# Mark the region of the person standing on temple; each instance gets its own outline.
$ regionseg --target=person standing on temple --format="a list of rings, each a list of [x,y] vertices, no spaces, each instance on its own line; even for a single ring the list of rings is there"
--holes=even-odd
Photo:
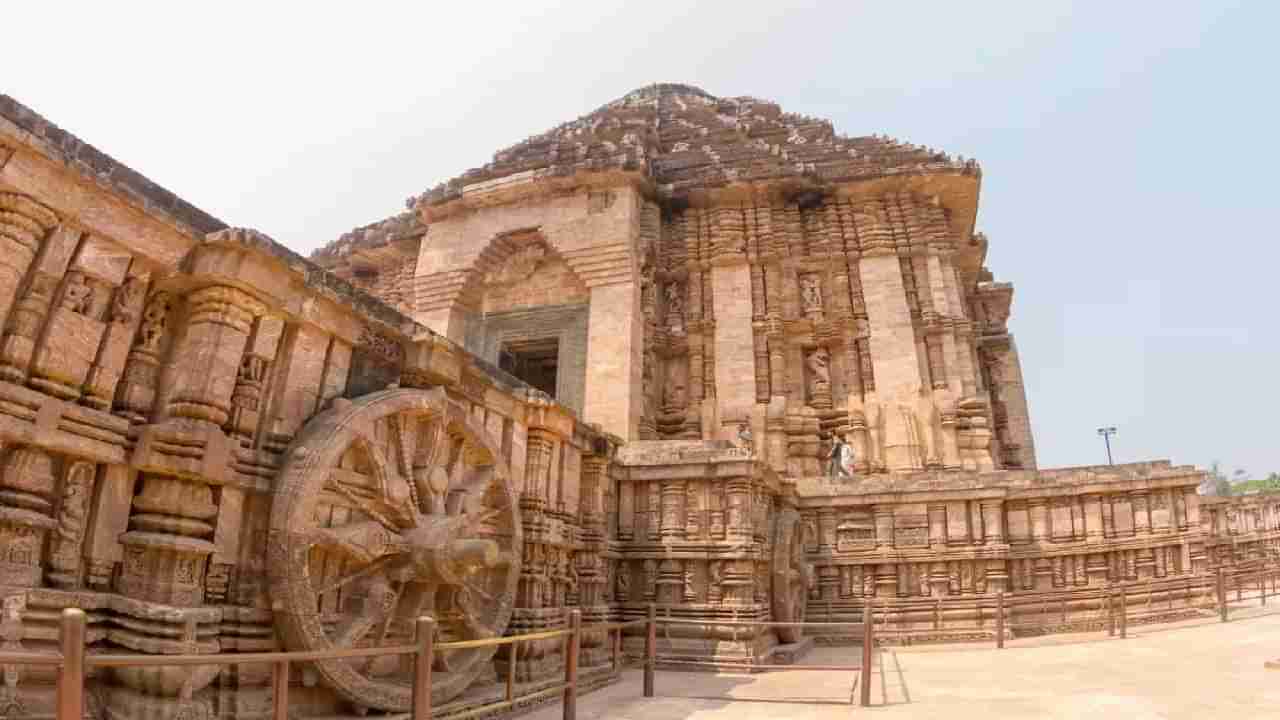
[[[845,441],[844,433],[835,433],[833,443],[828,458],[830,462],[829,475],[833,480],[839,477],[853,477],[852,469],[854,461],[854,454],[852,446]]]
[[[741,447],[745,448],[749,452],[753,452],[753,437],[749,426],[746,422],[739,424],[738,439]]]

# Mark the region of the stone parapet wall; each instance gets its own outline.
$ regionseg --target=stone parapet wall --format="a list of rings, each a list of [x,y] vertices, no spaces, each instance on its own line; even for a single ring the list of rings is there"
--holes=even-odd
[[[1000,592],[1040,591],[1202,571],[1206,560],[1195,489],[1203,475],[1189,468],[1172,468],[1164,462],[1042,474],[1029,471],[1008,471],[983,474],[906,476],[841,485],[822,478],[801,478],[797,482],[807,555],[817,568],[818,581],[811,600],[857,597],[949,597]]]
[[[1098,623],[1102,589],[1121,584],[1144,586],[1170,608],[1168,619],[1182,617],[1204,603],[1218,567],[1243,578],[1280,560],[1280,498],[1206,498],[1195,494],[1204,472],[1159,461],[1126,465],[967,474],[933,473],[837,481],[825,477],[796,479],[807,557],[815,567],[817,582],[811,587],[808,607],[810,620],[857,618],[866,602],[874,603],[896,629],[912,629],[917,640],[931,637],[934,604],[949,629],[972,627],[977,637],[994,632],[992,597],[1003,592],[1013,613],[1049,612],[1063,614],[1058,630],[1079,629]]]

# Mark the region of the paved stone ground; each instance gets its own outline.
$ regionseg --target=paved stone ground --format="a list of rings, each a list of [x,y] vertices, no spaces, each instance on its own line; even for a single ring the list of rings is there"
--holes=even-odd
[[[1083,718],[1245,720],[1280,717],[1280,671],[1264,669],[1264,662],[1280,657],[1280,613],[1263,614],[1259,608],[1224,626],[1207,619],[1174,625],[1132,628],[1128,640],[1109,639],[1096,633],[1012,641],[1002,652],[988,646],[956,645],[882,649],[873,679],[873,708],[858,708],[854,673],[782,671],[753,675],[659,671],[656,698],[641,698],[641,673],[630,669],[619,683],[579,699],[580,720],[746,720],[767,719],[828,720],[873,716],[887,720],[998,720],[1006,718]],[[856,664],[861,650],[853,648],[819,648],[804,660],[816,664]],[[552,720],[562,717],[558,703],[524,717],[534,720]]]

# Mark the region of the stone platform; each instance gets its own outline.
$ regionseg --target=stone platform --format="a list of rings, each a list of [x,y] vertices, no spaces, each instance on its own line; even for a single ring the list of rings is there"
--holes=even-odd
[[[1196,720],[1211,718],[1251,720],[1275,717],[1280,691],[1273,672],[1263,667],[1280,646],[1280,613],[1219,624],[1216,620],[1147,627],[1131,632],[1129,640],[1100,640],[1097,635],[1066,635],[1013,641],[1004,651],[955,645],[884,649],[878,652],[872,687],[872,713],[883,720],[980,719],[1062,718]],[[867,714],[858,707],[855,672],[779,671],[758,674],[658,672],[655,698],[642,698],[640,670],[629,670],[619,683],[579,700],[579,720],[687,720],[747,720],[781,718],[792,720],[842,720]],[[857,663],[860,647],[818,648],[804,660],[814,663]],[[526,716],[530,720],[559,719],[559,707],[546,707]]]

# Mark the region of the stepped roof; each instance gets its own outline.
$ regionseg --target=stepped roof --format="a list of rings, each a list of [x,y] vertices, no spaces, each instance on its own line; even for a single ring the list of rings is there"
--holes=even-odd
[[[680,84],[655,84],[635,90],[586,115],[496,152],[492,160],[408,200],[409,212],[355,230],[317,252],[318,257],[345,255],[356,249],[370,248],[421,235],[425,229],[412,208],[440,205],[461,197],[465,191],[513,177],[568,177],[580,172],[635,171],[652,180],[660,195],[674,197],[731,184],[799,178],[835,183],[913,174],[980,174],[976,162],[882,136],[849,137],[837,134],[830,120],[783,112],[776,103],[751,97],[719,98],[695,86]]]

